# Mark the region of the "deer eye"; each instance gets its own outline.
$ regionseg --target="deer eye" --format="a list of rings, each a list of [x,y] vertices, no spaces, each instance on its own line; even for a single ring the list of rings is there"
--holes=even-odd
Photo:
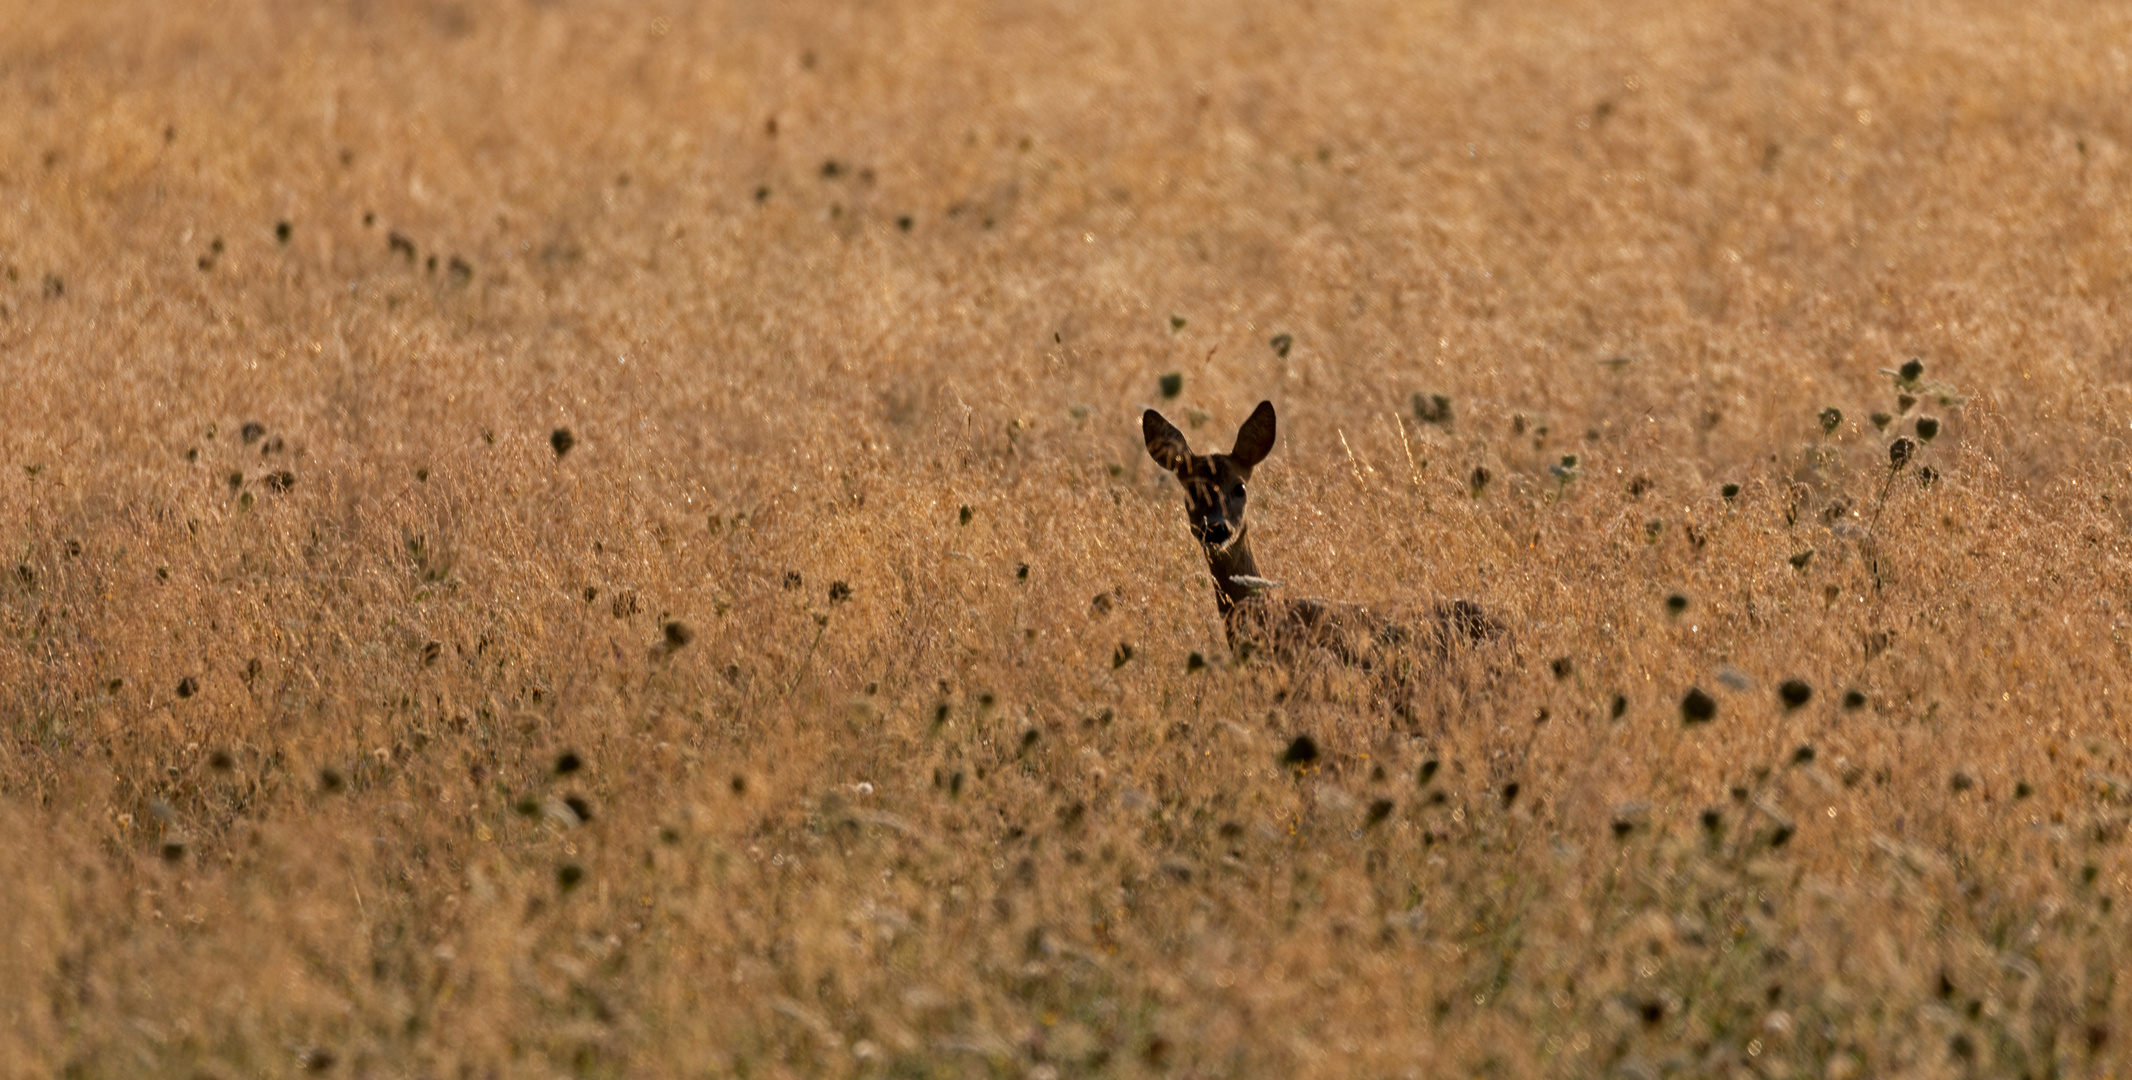
[[[1232,489],[1230,493],[1232,497],[1243,500],[1246,496],[1245,486],[1241,483],[1237,483]]]

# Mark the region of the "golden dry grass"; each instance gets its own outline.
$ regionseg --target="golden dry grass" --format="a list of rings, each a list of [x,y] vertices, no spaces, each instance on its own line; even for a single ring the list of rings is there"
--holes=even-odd
[[[2132,1066],[2125,836],[2132,805],[2125,708],[2132,587],[2132,9],[2108,3],[1002,4],[247,3],[42,5],[0,4],[0,556],[0,986],[0,1073],[11,1076],[763,1076],[2114,1075]],[[1393,604],[1469,595],[1513,626],[1516,643],[1458,661],[1410,725],[1348,674],[1231,662],[1176,490],[1139,446],[1137,410],[1157,402],[1205,449],[1265,396],[1282,409],[1282,439],[1254,485],[1253,528],[1265,570],[1299,592]],[[1948,388],[1876,430],[1907,357]],[[1945,427],[1891,483],[1886,446],[1922,413]],[[1714,723],[1682,725],[1691,686],[1717,698]],[[1325,749],[1309,769],[1277,761],[1297,733]],[[1417,417],[1414,393],[1451,400],[1449,425]],[[1796,677],[1815,695],[1787,712],[1775,688]]]

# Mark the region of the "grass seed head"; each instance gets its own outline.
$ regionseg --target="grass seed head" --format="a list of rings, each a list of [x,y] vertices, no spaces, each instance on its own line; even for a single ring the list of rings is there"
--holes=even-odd
[[[1922,442],[1929,443],[1937,436],[1940,430],[1940,421],[1936,418],[1928,416],[1919,416],[1914,422],[1914,428],[1918,438]]]
[[[1722,485],[1720,491],[1721,497],[1728,502],[1735,500],[1741,491],[1741,486],[1737,483],[1728,482]]]
[[[1898,372],[1900,382],[1905,385],[1913,385],[1921,379],[1924,371],[1924,366],[1921,359],[1914,357],[1902,364]]]
[[[555,456],[559,459],[565,456],[573,449],[577,442],[576,438],[570,429],[566,427],[560,427],[553,430],[549,438],[549,442]]]
[[[1276,335],[1269,339],[1269,344],[1278,357],[1284,359],[1288,357],[1293,345],[1293,335],[1284,332]]]
[[[568,775],[576,772],[583,767],[583,760],[575,751],[565,751],[558,756],[553,769],[557,775]]]
[[[1820,425],[1825,435],[1831,435],[1841,426],[1843,419],[1843,414],[1841,410],[1833,406],[1829,406],[1820,411],[1818,418]]]
[[[1161,376],[1159,380],[1159,389],[1162,397],[1166,399],[1172,399],[1177,397],[1181,394],[1183,386],[1183,375],[1179,372],[1173,372]]]

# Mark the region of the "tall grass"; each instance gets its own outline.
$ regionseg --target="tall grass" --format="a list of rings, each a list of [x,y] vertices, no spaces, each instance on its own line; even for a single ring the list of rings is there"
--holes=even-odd
[[[0,1072],[9,1075],[2113,1075],[2127,1063],[2128,608],[2127,417],[2132,415],[2132,24],[2112,5],[1849,4],[704,6],[379,3],[324,9],[242,3],[23,8],[0,22],[0,611]],[[1472,597],[1513,633],[1447,663],[1410,721],[1324,656],[1290,670],[1230,658],[1177,488],[1140,447],[1138,410],[1158,404],[1205,450],[1265,396],[1281,407],[1282,439],[1254,479],[1251,518],[1261,565],[1288,590],[1394,608]]]

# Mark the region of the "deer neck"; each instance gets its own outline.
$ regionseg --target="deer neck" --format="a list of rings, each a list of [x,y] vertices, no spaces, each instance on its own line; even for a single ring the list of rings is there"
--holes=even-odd
[[[1257,579],[1260,575],[1249,541],[1248,526],[1245,526],[1234,541],[1225,547],[1208,549],[1207,554],[1211,572],[1217,587],[1217,600],[1220,613],[1227,620],[1238,603],[1264,591],[1263,587],[1243,584],[1233,580],[1238,577]]]

